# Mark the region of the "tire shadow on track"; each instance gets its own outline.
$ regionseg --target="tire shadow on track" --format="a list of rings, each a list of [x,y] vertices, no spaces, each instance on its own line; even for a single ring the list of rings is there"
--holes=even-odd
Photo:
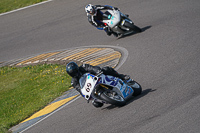
[[[152,90],[154,89],[145,89],[147,90],[143,90],[141,94],[138,96],[132,98],[128,100],[125,106],[126,106],[134,101],[139,99],[145,96],[149,93],[156,91],[156,89]],[[110,105],[104,108],[101,109],[103,110],[107,109],[105,110],[110,110],[116,108],[122,108],[114,105]],[[123,105],[122,107],[124,107]]]
[[[156,89],[152,90],[154,89],[145,89],[147,90],[143,90],[141,94],[138,96],[132,98],[128,100],[128,101],[126,105],[127,105],[133,102],[134,101],[139,99],[145,96],[149,93],[156,91]]]
[[[132,33],[124,35],[118,38],[119,39],[120,39],[130,36],[137,34],[139,34],[139,33],[133,32]],[[147,26],[142,28],[141,27],[142,32],[139,32],[141,33],[151,28],[153,26]]]

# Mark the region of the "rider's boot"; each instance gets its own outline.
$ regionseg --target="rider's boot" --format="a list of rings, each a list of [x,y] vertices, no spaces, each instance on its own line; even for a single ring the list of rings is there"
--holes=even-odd
[[[96,108],[102,107],[103,105],[103,103],[93,100],[92,103]]]
[[[118,37],[118,34],[114,32],[111,33],[116,37]]]
[[[103,29],[105,30],[104,31],[108,34],[106,35],[111,36],[112,34],[116,37],[118,37],[118,34],[114,32],[107,27]]]
[[[108,32],[107,30],[107,35],[110,36],[111,36],[112,32]]]
[[[107,34],[109,36],[111,36],[112,32],[113,31],[109,31],[111,30],[107,27],[105,27],[104,30]]]
[[[106,31],[107,35],[110,36],[113,34],[115,37],[118,37],[118,34],[114,32],[110,31]]]

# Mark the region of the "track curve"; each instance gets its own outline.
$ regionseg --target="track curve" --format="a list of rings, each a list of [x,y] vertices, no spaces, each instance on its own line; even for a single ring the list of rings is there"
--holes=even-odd
[[[27,133],[36,132],[132,132],[137,133],[152,132],[156,133],[165,132],[174,132],[178,133],[199,132],[200,128],[200,116],[199,112],[200,108],[200,90],[199,86],[200,72],[200,44],[199,32],[200,24],[200,0],[179,0],[175,1],[171,0],[165,1],[161,0],[141,1],[137,0],[127,1],[106,1],[100,0],[95,3],[89,0],[84,1],[78,0],[77,1],[71,0],[54,0],[54,1],[41,5],[0,17],[0,62],[23,57],[28,55],[81,46],[98,45],[104,45],[121,46],[128,50],[129,55],[126,61],[118,70],[121,73],[129,74],[137,81],[141,84],[144,90],[141,96],[129,102],[129,104],[121,108],[117,108],[110,106],[105,106],[100,109],[94,108],[91,104],[87,104],[81,97],[74,102],[26,131]],[[124,37],[120,39],[116,39],[113,37],[107,37],[105,33],[98,31],[88,23],[84,10],[84,6],[89,3],[98,4],[106,4],[119,7],[123,13],[127,13],[136,24],[143,29],[142,33]]]

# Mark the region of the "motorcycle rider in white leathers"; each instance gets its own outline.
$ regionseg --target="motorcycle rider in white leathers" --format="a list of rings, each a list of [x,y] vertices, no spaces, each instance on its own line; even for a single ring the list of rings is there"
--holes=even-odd
[[[102,19],[103,21],[103,14],[101,10],[107,9],[114,10],[119,10],[118,8],[107,5],[96,5],[88,4],[85,8],[85,10],[87,14],[88,20],[93,26],[97,27],[97,29],[102,30],[104,30],[107,34],[109,36],[112,34],[117,37],[119,35],[117,34],[111,30],[110,29],[109,27],[104,25],[101,21]]]

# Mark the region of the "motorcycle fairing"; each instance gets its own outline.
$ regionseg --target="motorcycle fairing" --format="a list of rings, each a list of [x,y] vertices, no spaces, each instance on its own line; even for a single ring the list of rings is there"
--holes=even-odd
[[[107,9],[106,14],[108,18],[108,20],[102,20],[102,22],[107,24],[110,28],[114,28],[120,21],[121,19],[120,12],[118,11],[108,10]]]
[[[99,79],[97,83],[97,84],[101,84],[99,83],[112,86],[116,86],[118,82],[119,79],[115,77],[107,75],[101,75],[101,77],[99,77]]]
[[[97,81],[94,79],[95,76],[91,74],[88,73],[85,77],[86,78],[85,83],[81,90],[81,93],[83,97],[87,100],[89,100],[92,92],[95,87],[94,87]]]
[[[124,82],[123,84],[120,89],[120,90],[122,93],[124,98],[127,98],[132,92],[133,94],[133,89],[125,84]]]
[[[96,84],[103,84],[111,86],[114,88],[118,88],[120,91],[123,97],[126,98],[129,96],[133,93],[133,89],[122,81],[121,79],[111,76],[107,75],[101,75],[101,76]]]

